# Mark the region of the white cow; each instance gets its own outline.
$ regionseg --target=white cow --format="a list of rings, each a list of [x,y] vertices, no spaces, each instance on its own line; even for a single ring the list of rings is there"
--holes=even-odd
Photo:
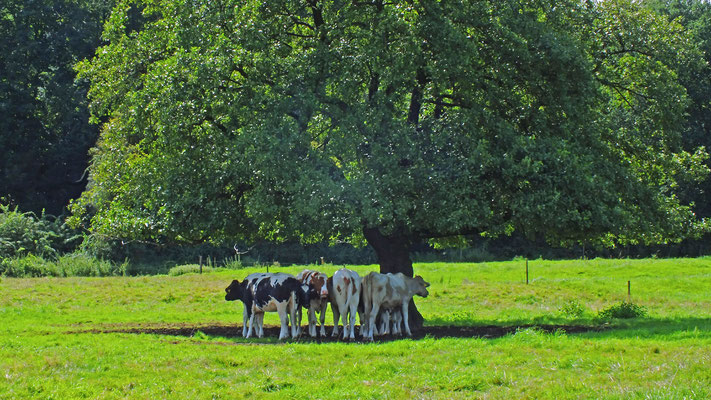
[[[412,336],[408,320],[408,309],[410,301],[415,294],[426,298],[429,294],[427,288],[430,284],[420,276],[410,278],[401,273],[393,274],[383,274],[372,272],[363,279],[362,286],[365,324],[365,328],[361,327],[363,337],[372,340],[374,333],[377,335],[376,318],[380,309],[401,309],[406,335]]]
[[[328,279],[329,296],[331,301],[331,306],[334,318],[334,327],[332,336],[339,336],[339,317],[342,317],[343,330],[343,339],[355,339],[355,316],[357,312],[361,294],[362,280],[360,276],[354,271],[343,268],[335,272],[333,276]]]

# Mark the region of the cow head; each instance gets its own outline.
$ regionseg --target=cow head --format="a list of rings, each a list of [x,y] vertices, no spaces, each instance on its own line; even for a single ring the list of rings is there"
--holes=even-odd
[[[418,295],[423,297],[427,297],[429,293],[427,289],[431,284],[427,282],[419,275],[414,277],[411,281],[411,285],[414,293]]]
[[[326,274],[316,271],[308,270],[304,270],[296,277],[303,283],[309,285],[311,294],[311,299],[315,300],[328,298],[329,291],[327,283],[328,278]]]
[[[241,299],[243,294],[243,288],[238,280],[233,280],[229,286],[225,290],[226,294],[225,296],[225,300],[230,301]]]
[[[314,276],[311,283],[317,295],[320,299],[324,299],[328,298],[328,292],[327,277],[324,273],[320,273]]]

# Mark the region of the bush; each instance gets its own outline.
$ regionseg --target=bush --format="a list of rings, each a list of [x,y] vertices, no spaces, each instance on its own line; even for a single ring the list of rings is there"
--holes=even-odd
[[[125,275],[127,268],[127,261],[122,264],[117,264],[107,261],[94,258],[82,253],[75,253],[60,257],[56,262],[57,268],[63,274],[60,276],[90,276],[95,277],[110,276]]]
[[[612,319],[614,318],[621,319],[638,318],[647,316],[647,311],[646,307],[638,305],[628,302],[622,302],[622,303],[614,305],[602,310],[598,313],[598,317],[602,319]]]
[[[107,261],[96,259],[84,254],[78,253],[59,257],[56,261],[48,260],[32,254],[23,257],[7,258],[3,259],[0,265],[0,275],[10,277],[22,278],[33,277],[59,277],[82,276],[91,276],[95,277],[106,276],[125,275],[128,263],[116,264]]]
[[[168,273],[171,276],[178,276],[190,273],[200,273],[200,266],[196,264],[191,264],[187,265],[182,265],[171,268]],[[203,266],[201,271],[204,273],[213,271],[213,268],[209,267]]]
[[[12,209],[8,206],[0,204],[0,257],[5,258],[21,257],[31,254],[42,257],[53,257],[63,253],[73,251],[80,244],[82,237],[78,232],[71,229],[60,219],[43,214],[39,217],[32,213],[20,213],[17,208]]]
[[[570,300],[564,304],[560,309],[561,314],[567,317],[572,318],[578,318],[582,317],[585,313],[585,307],[575,300]]]
[[[14,258],[4,258],[0,264],[0,275],[11,277],[38,277],[53,276],[51,277],[61,276],[61,274],[57,267],[56,263],[46,260],[38,256],[30,254],[29,256]]]
[[[245,267],[242,262],[241,259],[239,260],[235,257],[233,258],[229,258],[224,261],[224,268],[229,269],[241,269]]]

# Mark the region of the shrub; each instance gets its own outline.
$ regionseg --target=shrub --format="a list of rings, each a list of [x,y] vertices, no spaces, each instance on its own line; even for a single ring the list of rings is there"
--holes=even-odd
[[[39,217],[32,213],[20,213],[17,208],[12,209],[8,206],[0,204],[0,257],[7,258],[20,257],[31,254],[43,257],[53,257],[59,254],[72,251],[78,246],[82,239],[81,235],[67,226],[61,219],[48,216],[43,214]]]
[[[229,258],[224,260],[224,268],[229,269],[240,269],[244,268],[244,266],[241,260],[237,260],[236,258]]]
[[[55,252],[51,246],[51,242],[49,238],[49,233],[42,229],[41,225],[31,213],[20,213],[16,207],[13,211],[9,206],[0,205],[0,257],[12,257],[21,256],[29,254],[42,255]]]
[[[623,301],[621,303],[614,305],[602,310],[598,313],[598,317],[602,319],[610,319],[614,318],[621,319],[637,318],[647,316],[647,311],[646,307]]]
[[[108,261],[97,259],[82,253],[75,253],[60,257],[57,261],[57,270],[61,272],[62,276],[91,276],[96,277],[107,276],[126,275],[127,262],[120,264],[116,264]]]
[[[178,276],[190,273],[200,273],[200,266],[196,264],[190,264],[184,265],[176,266],[170,269],[168,273],[171,276]],[[203,266],[202,271],[204,273],[213,271],[213,268],[209,267]]]
[[[23,257],[7,258],[3,259],[0,263],[0,275],[10,277],[24,278],[27,277],[59,277],[82,276],[92,276],[96,277],[103,276],[125,275],[128,263],[116,264],[106,261],[93,258],[85,254],[77,253],[59,257],[56,261],[52,260],[47,260],[41,257],[31,254]]]
[[[41,257],[31,254],[25,257],[9,258],[4,258],[0,264],[0,275],[11,277],[39,277],[52,276],[54,277],[63,275],[58,269],[56,263],[46,260]]]
[[[560,309],[560,313],[567,317],[572,318],[579,318],[583,316],[586,310],[584,306],[580,304],[577,300],[570,300],[564,304]]]

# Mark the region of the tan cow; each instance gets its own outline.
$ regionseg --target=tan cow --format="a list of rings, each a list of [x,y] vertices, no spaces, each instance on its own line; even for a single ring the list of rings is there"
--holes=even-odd
[[[320,313],[320,336],[326,337],[325,322],[325,315],[329,300],[328,297],[327,280],[328,278],[326,274],[316,271],[306,269],[300,272],[295,278],[309,287],[310,299],[309,303],[304,306],[308,308],[308,319],[309,333],[311,337],[317,337],[317,324],[316,313]],[[300,331],[301,319],[301,310],[297,311],[297,323]]]
[[[364,310],[365,327],[361,327],[363,337],[373,341],[373,333],[377,334],[376,319],[378,312],[382,309],[392,310],[397,309],[401,310],[405,331],[408,336],[412,335],[408,320],[408,307],[413,295],[428,297],[427,287],[431,285],[420,276],[410,278],[401,273],[393,274],[383,274],[372,272],[363,279],[362,288],[362,298]]]

